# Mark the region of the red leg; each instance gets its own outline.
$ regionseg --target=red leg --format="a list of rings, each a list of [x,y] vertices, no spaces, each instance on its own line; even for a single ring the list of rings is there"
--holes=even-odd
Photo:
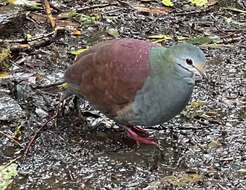
[[[128,136],[136,141],[137,145],[139,146],[140,143],[147,144],[151,144],[156,145],[158,144],[151,139],[147,137],[142,137],[140,136],[131,129],[131,127],[126,127],[128,126],[124,127],[126,131]],[[141,129],[139,128],[137,127],[137,129]],[[141,131],[143,134],[142,130]]]
[[[129,128],[130,128],[137,133],[144,134],[145,135],[149,135],[149,132],[137,126],[129,126]]]

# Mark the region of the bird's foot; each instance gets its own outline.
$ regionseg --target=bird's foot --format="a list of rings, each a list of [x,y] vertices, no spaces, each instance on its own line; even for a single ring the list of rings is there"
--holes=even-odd
[[[134,140],[135,140],[138,146],[140,145],[140,143],[144,144],[148,144],[157,145],[157,143],[153,140],[152,139],[147,137],[143,137],[139,136],[136,132],[138,132],[146,134],[147,133],[148,135],[148,132],[136,126],[132,127],[132,126],[130,127],[126,126],[124,127],[126,131],[128,136]]]

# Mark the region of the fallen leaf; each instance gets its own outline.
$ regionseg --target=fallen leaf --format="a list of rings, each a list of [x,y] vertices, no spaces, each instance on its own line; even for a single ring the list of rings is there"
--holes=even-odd
[[[76,55],[78,55],[83,52],[87,50],[89,48],[84,48],[86,49],[81,49],[73,50],[72,49],[71,54]]]
[[[9,76],[9,73],[7,72],[0,72],[0,79],[3,78],[5,78]]]
[[[82,34],[80,31],[75,28],[74,27],[72,34],[72,35],[77,36],[81,36]]]
[[[22,125],[18,125],[20,126],[17,126],[14,132],[13,137],[15,140],[21,141],[23,138],[21,129],[22,127]]]
[[[105,31],[107,32],[107,33],[115,38],[117,38],[119,35],[118,31],[115,29],[111,28]]]
[[[173,38],[169,35],[158,34],[156,35],[151,35],[147,37],[150,39],[161,39],[170,40]]]
[[[203,44],[198,46],[201,48],[211,48],[215,49],[228,48],[233,48],[234,46],[235,45],[225,44]]]
[[[32,39],[34,37],[30,34],[26,34],[26,39]]]
[[[206,104],[208,103],[204,101],[196,101],[198,102],[193,102],[185,107],[185,108],[180,114],[185,117],[188,118],[193,118],[197,116],[202,115],[202,112],[198,109],[201,107]]]
[[[202,180],[202,176],[197,174],[180,174],[177,176],[166,176],[160,180],[163,182],[165,182],[165,181],[173,185],[175,185],[181,187],[187,184],[188,183],[193,182],[197,182]]]
[[[217,114],[217,112],[211,111],[210,112],[206,112],[205,115],[210,116],[216,116]]]
[[[231,18],[226,18],[226,22],[229,23],[235,24],[240,26],[245,25],[246,25],[246,23],[244,22],[238,22],[234,20]]]
[[[173,6],[174,5],[172,1],[170,0],[162,0],[162,4],[166,6]]]
[[[17,171],[17,166],[16,164],[12,164],[7,167],[3,166],[0,166],[0,189],[3,190],[7,189],[9,185],[10,184],[11,184],[13,180],[12,177],[16,176],[18,174]]]
[[[191,105],[193,108],[197,108],[202,106],[208,103],[204,101],[198,101],[196,102],[192,102]]]
[[[218,140],[212,140],[208,145],[208,149],[210,150],[218,147],[222,145],[221,144]]]
[[[216,43],[220,41],[220,40],[219,36],[213,35],[209,35],[211,36],[207,36],[197,37],[190,40],[187,40],[187,42],[194,44],[205,44]]]
[[[11,52],[9,48],[3,48],[0,53],[0,71],[7,71],[10,66],[12,65],[10,61],[9,60],[11,57]]]
[[[187,0],[190,2],[195,5],[200,7],[208,4],[208,0]]]
[[[173,37],[169,35],[158,34],[156,35],[151,35],[147,37],[150,39],[159,39],[154,41],[152,42],[154,43],[160,43],[167,40],[171,40],[175,37]],[[188,38],[181,36],[177,36],[176,39],[177,37],[178,41],[182,41]]]
[[[217,2],[218,4],[218,0],[208,0],[207,6],[211,6],[216,4]]]

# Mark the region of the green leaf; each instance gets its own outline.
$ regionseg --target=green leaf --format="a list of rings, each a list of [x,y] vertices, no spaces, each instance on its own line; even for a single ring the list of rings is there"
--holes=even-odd
[[[34,37],[30,34],[26,34],[26,38],[28,39],[32,39]]]
[[[162,4],[164,4],[166,6],[173,6],[174,5],[172,1],[170,0],[162,0]]]
[[[158,35],[153,35],[147,37],[150,39],[159,39],[170,40],[173,38],[169,35],[157,34]]]
[[[87,50],[89,48],[84,48],[86,49],[81,49],[73,50],[72,49],[71,54],[76,55],[78,55],[83,52]]]
[[[0,72],[0,80],[1,78],[5,78],[9,76],[11,75],[7,72]]]
[[[61,84],[62,88],[66,89],[67,87],[67,82],[65,82]]]
[[[3,166],[0,166],[0,190],[4,190],[7,189],[8,185],[13,181],[12,178],[13,177],[17,175],[18,174],[17,171],[17,166],[16,164],[12,164],[7,167]]]
[[[154,41],[152,42],[154,43],[160,43],[167,40],[173,40],[173,37],[169,35],[157,34],[155,35],[151,35],[147,37],[150,39],[158,39]],[[188,38],[184,37],[185,36],[177,36],[175,37],[179,40],[177,41],[182,41]]]
[[[185,117],[190,119],[191,118],[195,118],[193,117],[198,116],[202,114],[201,110],[198,109],[200,108],[204,105],[208,103],[204,101],[196,101],[198,102],[193,102],[185,107],[185,108],[181,113],[181,115]]]
[[[118,31],[115,29],[111,28],[105,31],[107,32],[107,33],[115,38],[117,38],[119,35]]]
[[[201,48],[211,48],[215,49],[228,48],[233,48],[234,46],[235,45],[225,44],[203,44],[198,46]]]
[[[84,14],[78,13],[76,11],[72,11],[68,13],[68,17],[70,18],[74,17],[78,18],[81,22],[90,23],[92,23],[100,19],[100,16],[96,14],[89,16]]]
[[[197,37],[190,40],[187,40],[187,42],[194,44],[205,44],[218,43],[220,40],[219,36],[213,35],[209,35],[211,36],[207,36]]]
[[[231,18],[226,18],[226,22],[229,23],[230,23],[241,26],[245,26],[246,24],[245,20],[244,22],[240,22],[236,21]]]
[[[204,101],[196,101],[198,102],[193,102],[191,103],[191,107],[196,108],[200,107],[208,103]]]
[[[197,6],[203,6],[209,3],[208,2],[207,0],[187,0],[193,4],[195,4]]]
[[[92,23],[100,19],[100,16],[98,15],[89,16],[82,14],[78,14],[76,15],[80,17],[80,21],[87,23]]]
[[[72,11],[68,13],[68,17],[71,18],[75,16],[76,16],[77,12],[76,14],[76,11]]]

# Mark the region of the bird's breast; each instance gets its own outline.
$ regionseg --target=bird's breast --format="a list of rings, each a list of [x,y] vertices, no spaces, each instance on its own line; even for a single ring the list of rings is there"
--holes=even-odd
[[[153,77],[149,76],[146,80],[142,89],[138,91],[133,104],[132,107],[134,113],[136,124],[141,125],[147,125],[147,126],[160,124],[169,120],[182,111],[187,104],[191,96],[194,85],[194,81],[193,77],[179,77],[179,76],[171,78],[165,77],[159,77],[157,76]]]

